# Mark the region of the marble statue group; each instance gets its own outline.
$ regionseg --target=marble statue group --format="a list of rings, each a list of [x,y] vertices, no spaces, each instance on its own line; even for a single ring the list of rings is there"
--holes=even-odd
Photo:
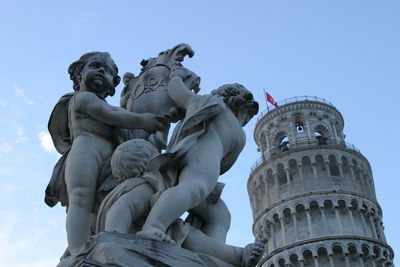
[[[107,96],[113,96],[121,79],[118,75],[118,68],[109,54],[105,52],[93,52],[85,54],[69,66],[68,72],[73,83],[74,92],[63,95],[53,109],[48,126],[55,148],[62,155],[54,168],[45,196],[45,203],[51,207],[59,202],[67,208],[66,227],[68,246],[59,264],[82,256],[85,245],[92,237],[103,232],[127,235],[135,235],[139,238],[182,248],[192,252],[211,256],[231,266],[256,266],[264,251],[264,241],[257,240],[243,248],[226,244],[226,237],[230,224],[230,212],[220,196],[224,185],[218,181],[219,176],[230,169],[245,145],[246,138],[242,128],[258,111],[258,105],[250,91],[240,84],[226,84],[205,95],[197,94],[200,90],[200,77],[182,65],[183,59],[194,55],[192,48],[186,44],[181,44],[163,52],[156,57],[141,61],[141,74],[126,73],[123,77],[124,86],[120,100],[120,107],[109,105],[105,100]],[[171,123],[177,123],[169,140],[168,136]]]

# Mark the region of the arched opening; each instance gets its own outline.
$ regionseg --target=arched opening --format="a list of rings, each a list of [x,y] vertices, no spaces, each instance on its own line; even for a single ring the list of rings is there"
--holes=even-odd
[[[317,251],[319,263],[320,266],[329,266],[329,259],[327,249],[324,247],[319,247]]]
[[[295,267],[299,266],[299,259],[297,254],[291,254],[289,258],[291,265],[292,266],[297,266]]]
[[[287,180],[288,178],[284,169],[284,165],[281,163],[280,162],[277,166],[277,174],[279,189],[279,193],[281,198],[287,197],[289,195],[288,180]]]
[[[349,256],[350,266],[357,266],[359,263],[359,257],[356,246],[354,244],[350,244],[348,247]]]
[[[340,176],[340,172],[339,167],[337,163],[336,157],[333,155],[329,155],[328,160],[329,158],[329,166],[330,172],[332,176],[336,176],[338,177]]]
[[[285,267],[285,261],[282,257],[281,260],[280,258],[278,262],[279,266],[280,267]]]
[[[308,237],[308,225],[305,210],[305,208],[303,204],[297,204],[295,208],[296,215],[294,219],[297,220],[298,238],[300,240],[302,240]]]
[[[342,247],[338,244],[337,244],[333,246],[332,249],[333,256],[334,266],[345,266],[343,251]]]
[[[286,132],[282,130],[277,133],[274,138],[274,143],[279,150],[283,152],[284,151],[286,151],[290,149],[290,141]]]
[[[289,138],[286,136],[285,136],[279,141],[279,145],[278,147],[282,152],[286,151],[290,149],[290,145]]]
[[[323,159],[322,155],[317,155],[315,158],[316,165],[315,163],[315,165],[318,177],[318,181],[320,189],[332,188],[331,187],[331,180],[328,176],[328,172],[324,158]]]
[[[313,255],[311,251],[309,250],[305,250],[303,253],[303,257],[306,263],[305,266],[315,266],[314,264]]]
[[[381,255],[381,251],[379,247],[375,246],[374,245],[373,250],[374,258],[377,259],[379,259]]]
[[[320,125],[315,126],[314,131],[314,135],[318,145],[327,145],[328,143],[329,136],[329,131],[324,125],[318,124]]]
[[[287,183],[287,179],[285,170],[284,169],[284,165],[281,163],[279,163],[277,167],[278,179],[279,185],[282,185]]]

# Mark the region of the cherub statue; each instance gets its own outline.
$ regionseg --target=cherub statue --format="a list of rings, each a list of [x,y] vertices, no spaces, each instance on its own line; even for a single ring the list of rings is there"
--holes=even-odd
[[[161,180],[158,170],[157,160],[150,161],[155,156],[159,154],[157,149],[150,143],[142,139],[133,139],[120,144],[113,154],[111,160],[111,165],[113,174],[118,180],[121,183],[109,193],[102,203],[99,209],[97,224],[97,231],[109,231],[128,234],[133,234],[140,230],[143,223],[151,208],[151,198],[156,193],[156,189],[153,185],[155,180]],[[178,219],[168,228],[168,233],[176,244],[194,252],[206,254],[210,255],[237,266],[255,266],[260,259],[264,251],[264,244],[260,241],[250,244],[243,248],[227,245],[223,242],[209,236],[199,229]]]
[[[147,59],[141,62],[142,68],[140,73],[137,77],[131,73],[126,73],[123,78],[125,86],[121,94],[121,98],[120,105],[128,110],[139,113],[148,112],[160,115],[168,114],[168,118],[170,122],[175,122],[179,119],[183,118],[184,113],[169,96],[167,87],[171,71],[178,68],[186,71],[186,75],[183,81],[186,87],[197,94],[200,89],[200,78],[193,72],[187,69],[183,68],[182,63],[185,56],[192,57],[195,53],[188,44],[179,44],[170,49],[159,53],[157,57]],[[201,227],[202,231],[213,237],[225,242],[227,232],[230,226],[230,213],[222,199],[219,198],[223,187],[223,183],[218,183],[213,192],[208,198],[212,203],[209,201],[204,201],[198,209],[202,209],[201,216],[190,216],[191,223]],[[133,138],[141,138],[149,141],[156,146],[159,151],[166,148],[168,130],[152,134],[141,129],[130,129],[124,131],[125,140],[129,140]],[[196,221],[191,220],[196,217]]]
[[[147,113],[139,114],[117,107],[109,105],[104,99],[109,95],[114,95],[115,89],[120,80],[117,67],[109,54],[104,52],[92,52],[82,55],[79,60],[71,64],[68,69],[75,93],[64,96],[56,106],[49,120],[49,130],[56,148],[63,155],[55,167],[52,179],[46,191],[46,196],[45,200],[48,205],[53,206],[60,200],[60,193],[67,194],[61,199],[68,207],[66,225],[68,244],[68,249],[72,255],[77,253],[90,235],[91,215],[95,199],[99,173],[105,160],[109,158],[118,144],[116,133],[118,128],[139,128],[151,132],[167,129],[167,120],[163,117]]]
[[[176,167],[177,177],[173,177],[170,181],[164,179],[171,185],[161,190],[156,194],[157,199],[150,212],[142,229],[138,234],[143,237],[169,242],[170,238],[166,233],[167,228],[185,212],[189,210],[195,214],[201,215],[205,210],[202,204],[214,189],[217,184],[219,176],[231,168],[245,144],[246,138],[242,128],[258,111],[258,104],[253,98],[252,94],[240,84],[227,84],[211,92],[211,95],[196,95],[185,85],[184,81],[190,73],[181,67],[170,73],[170,79],[168,83],[168,91],[169,95],[179,108],[186,110],[186,115],[182,122],[176,127],[164,157],[167,163],[165,164],[167,170]]]

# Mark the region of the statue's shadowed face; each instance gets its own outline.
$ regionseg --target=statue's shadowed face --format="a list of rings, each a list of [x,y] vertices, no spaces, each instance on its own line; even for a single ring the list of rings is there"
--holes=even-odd
[[[102,54],[98,54],[91,57],[87,62],[83,68],[81,72],[81,81],[80,90],[90,91],[104,97],[107,95],[103,93],[105,93],[114,87],[113,80],[115,74],[113,67],[115,65],[110,56]]]

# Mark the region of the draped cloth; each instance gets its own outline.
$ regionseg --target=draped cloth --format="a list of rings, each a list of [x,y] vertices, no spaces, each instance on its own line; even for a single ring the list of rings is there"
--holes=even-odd
[[[158,172],[160,174],[155,176],[163,179],[161,180],[151,180],[150,183],[156,191],[151,200],[153,206],[159,197],[165,190],[178,184],[179,174],[178,164],[182,157],[197,141],[205,132],[207,128],[207,122],[215,116],[223,111],[227,107],[224,103],[223,98],[217,95],[199,95],[194,98],[194,101],[188,104],[185,117],[175,128],[165,153],[158,155],[150,160],[147,170]],[[221,191],[219,195],[223,192]]]

